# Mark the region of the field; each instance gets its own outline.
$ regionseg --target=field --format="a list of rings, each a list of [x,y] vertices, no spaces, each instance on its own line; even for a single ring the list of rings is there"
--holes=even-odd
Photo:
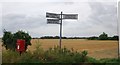
[[[73,48],[75,50],[79,52],[84,51],[82,50],[87,50],[88,52],[88,56],[90,56],[98,59],[105,58],[118,58],[118,41],[107,40],[103,41],[105,40],[101,41],[103,40],[92,40],[78,39],[63,39],[62,42],[62,47],[65,47],[69,49]],[[36,45],[40,44],[43,49],[46,50],[50,48],[51,47],[55,47],[53,46],[59,45],[59,39],[33,39],[31,40],[32,46],[29,46],[28,49],[32,51],[33,50],[34,50]]]

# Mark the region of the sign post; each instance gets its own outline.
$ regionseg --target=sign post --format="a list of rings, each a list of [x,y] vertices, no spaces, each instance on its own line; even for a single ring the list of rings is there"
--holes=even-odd
[[[62,11],[61,13],[61,17],[60,20],[61,18],[60,29],[60,44],[59,42],[60,45],[60,49],[61,47],[61,43],[62,39],[61,41],[62,37]]]
[[[53,18],[51,19],[47,19],[47,24],[60,24],[60,38],[59,45],[61,49],[62,44],[61,46],[62,40],[62,19],[78,19],[78,14],[63,14],[61,11],[61,14],[52,13],[48,13],[47,11],[46,16],[48,18]],[[59,22],[59,20],[60,20],[60,21]]]

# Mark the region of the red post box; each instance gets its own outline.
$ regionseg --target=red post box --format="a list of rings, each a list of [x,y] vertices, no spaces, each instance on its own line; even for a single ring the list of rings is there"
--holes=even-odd
[[[25,40],[19,39],[17,41],[17,45],[16,49],[19,53],[20,51],[20,54],[25,51]]]

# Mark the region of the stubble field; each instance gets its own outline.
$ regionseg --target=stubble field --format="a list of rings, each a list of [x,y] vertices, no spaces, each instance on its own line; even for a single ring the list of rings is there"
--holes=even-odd
[[[90,56],[98,59],[105,58],[118,58],[118,41],[106,40],[101,41],[103,40],[92,40],[78,39],[63,39],[62,42],[62,47],[65,47],[69,49],[73,48],[74,50],[80,52],[84,50],[87,50],[88,52],[88,56]],[[59,45],[59,39],[33,39],[31,40],[32,46],[29,46],[28,49],[32,51],[33,50],[34,50],[36,45],[40,44],[43,49],[46,50],[50,48],[51,47],[55,47],[53,46]]]

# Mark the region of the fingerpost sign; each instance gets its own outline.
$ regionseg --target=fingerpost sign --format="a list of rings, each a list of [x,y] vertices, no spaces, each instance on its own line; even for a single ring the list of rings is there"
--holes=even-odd
[[[47,19],[47,24],[60,24],[60,39],[59,44],[61,49],[61,45],[62,35],[62,20],[65,19],[78,19],[78,14],[63,14],[61,11],[61,14],[51,13],[46,12],[46,17],[49,18],[53,18],[51,19]]]

